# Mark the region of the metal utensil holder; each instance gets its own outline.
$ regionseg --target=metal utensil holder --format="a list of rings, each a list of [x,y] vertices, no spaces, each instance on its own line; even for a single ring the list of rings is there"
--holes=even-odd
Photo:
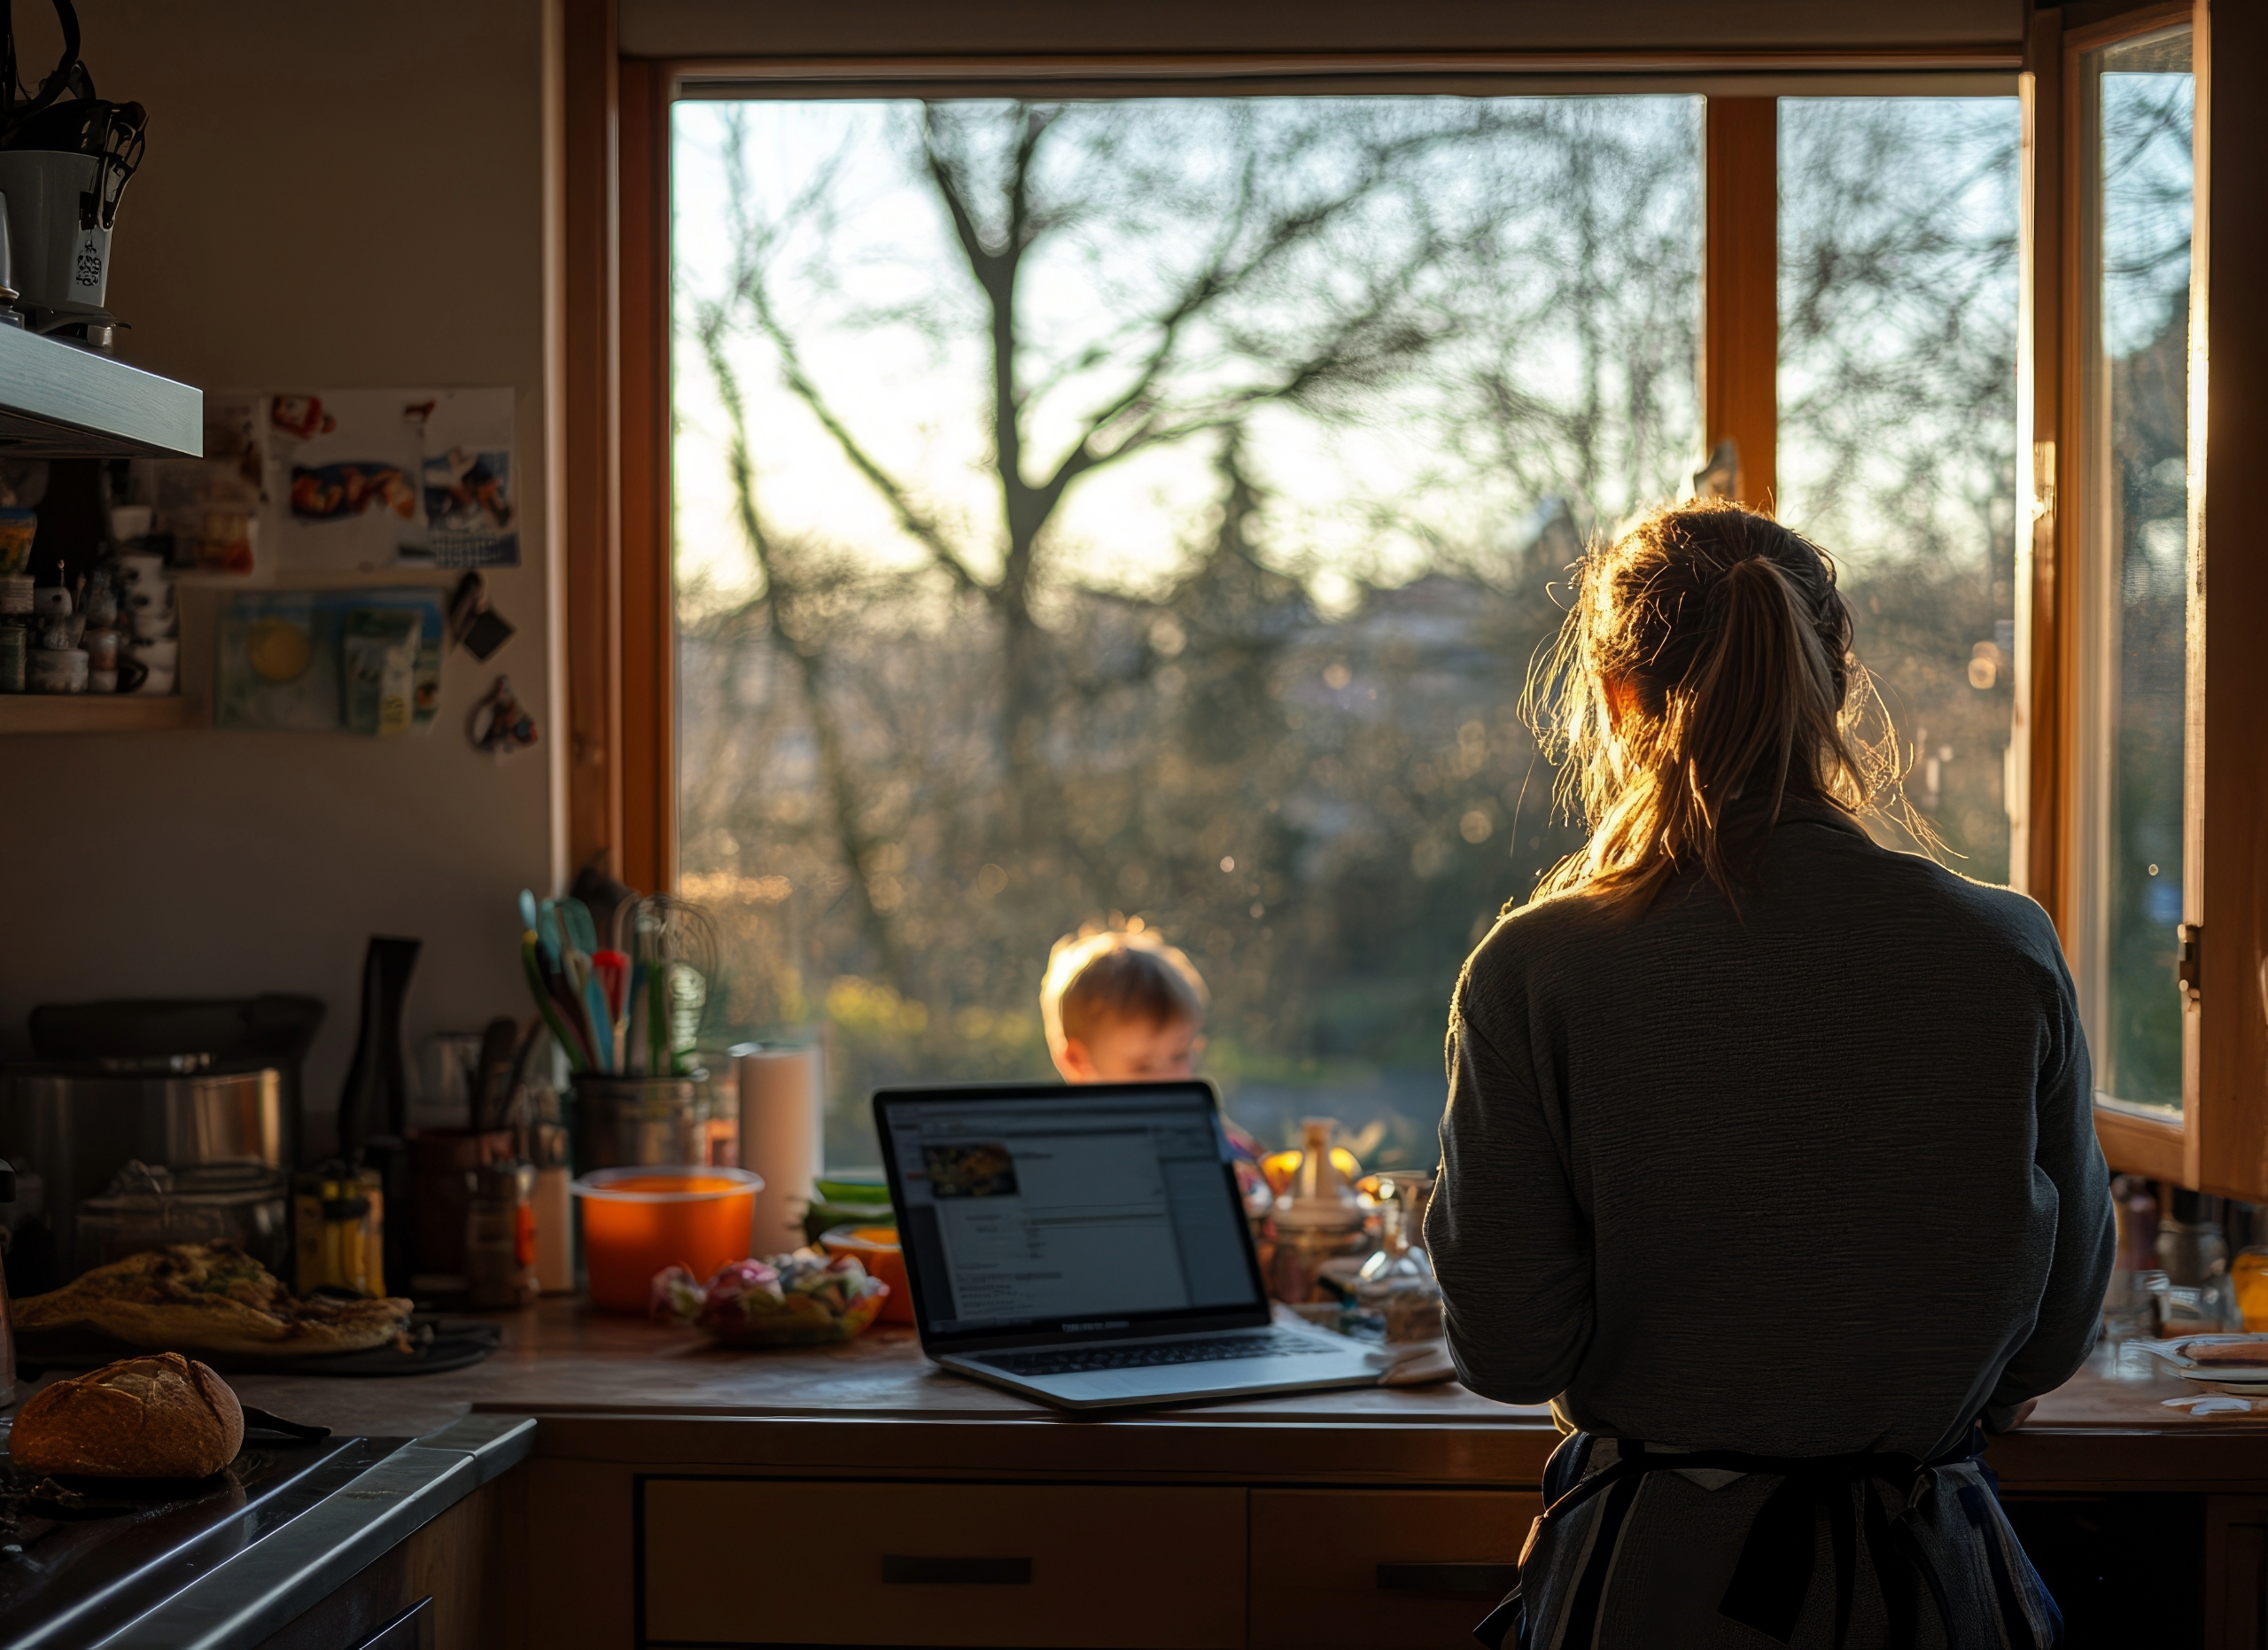
[[[579,1174],[604,1168],[698,1164],[705,1162],[709,1098],[705,1071],[682,1077],[642,1078],[581,1073],[573,1079],[570,1095],[574,1167]]]

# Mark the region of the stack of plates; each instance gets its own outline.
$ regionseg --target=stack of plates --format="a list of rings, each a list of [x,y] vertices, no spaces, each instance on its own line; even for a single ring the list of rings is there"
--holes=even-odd
[[[2268,1335],[2208,1335],[2158,1341],[2140,1341],[2131,1343],[2163,1360],[2180,1378],[2208,1388],[2250,1397],[2268,1396]]]

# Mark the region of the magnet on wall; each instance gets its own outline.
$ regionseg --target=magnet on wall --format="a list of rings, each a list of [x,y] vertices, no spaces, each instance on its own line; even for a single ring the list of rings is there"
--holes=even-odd
[[[475,706],[468,721],[468,736],[474,748],[502,757],[534,746],[540,735],[532,717],[517,700],[507,676],[499,675],[491,689]]]
[[[477,570],[466,572],[451,596],[448,615],[450,636],[484,664],[493,657],[515,633],[515,627],[490,607],[483,575]]]

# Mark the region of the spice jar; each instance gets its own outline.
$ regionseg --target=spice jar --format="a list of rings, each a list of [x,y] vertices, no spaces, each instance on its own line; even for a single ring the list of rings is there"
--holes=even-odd
[[[296,1292],[303,1297],[322,1288],[351,1291],[374,1299],[385,1296],[383,1259],[384,1230],[384,1177],[376,1169],[353,1170],[337,1160],[294,1178],[294,1227],[296,1244]]]
[[[474,1307],[505,1308],[530,1305],[540,1292],[536,1271],[535,1167],[524,1162],[496,1162],[467,1173],[470,1199],[466,1218],[463,1265],[470,1302]]]

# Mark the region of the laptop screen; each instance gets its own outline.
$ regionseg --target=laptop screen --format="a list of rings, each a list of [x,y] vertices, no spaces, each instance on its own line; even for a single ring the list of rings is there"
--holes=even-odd
[[[962,1339],[1011,1335],[1108,1335],[1224,1313],[1264,1314],[1265,1308],[1227,1143],[1209,1088],[1200,1083],[1038,1090],[885,1091],[875,1097],[876,1117],[898,1211],[901,1241],[925,1338]]]

